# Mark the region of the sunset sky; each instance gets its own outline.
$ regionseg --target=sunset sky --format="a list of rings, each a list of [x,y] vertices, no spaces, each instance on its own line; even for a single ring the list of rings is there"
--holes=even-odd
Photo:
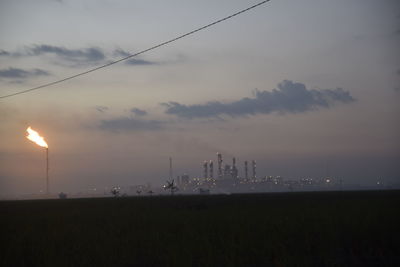
[[[173,159],[175,176],[186,172],[192,177],[201,175],[203,160],[216,160],[216,152],[222,153],[225,162],[231,163],[233,155],[237,158],[240,176],[244,160],[257,160],[258,175],[280,175],[288,179],[303,177],[322,177],[329,168],[330,175],[341,178],[346,183],[372,184],[380,179],[389,183],[400,182],[400,104],[400,3],[395,0],[305,0],[301,1],[273,0],[257,8],[181,40],[129,60],[72,80],[25,94],[0,99],[0,195],[37,193],[44,189],[45,151],[25,138],[26,128],[30,126],[44,136],[49,146],[51,187],[52,192],[79,192],[93,187],[102,188],[106,186],[144,184],[161,185],[168,176],[170,155]],[[60,79],[121,58],[175,37],[260,2],[249,0],[180,0],[128,1],[96,0],[29,1],[0,0],[0,97]]]

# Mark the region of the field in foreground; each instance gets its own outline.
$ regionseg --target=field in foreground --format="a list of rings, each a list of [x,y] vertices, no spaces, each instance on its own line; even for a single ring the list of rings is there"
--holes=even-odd
[[[400,266],[400,191],[365,192],[327,192],[240,195],[149,197],[15,201],[0,201],[0,266],[7,266],[350,266]]]

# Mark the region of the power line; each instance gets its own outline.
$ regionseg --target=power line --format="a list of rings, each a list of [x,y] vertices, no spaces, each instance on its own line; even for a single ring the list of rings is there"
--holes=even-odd
[[[73,79],[77,77],[85,75],[103,68],[105,68],[118,63],[145,53],[183,38],[210,27],[248,11],[264,4],[271,0],[266,0],[261,2],[228,16],[213,22],[204,26],[191,31],[169,40],[136,53],[127,56],[118,60],[110,62],[106,64],[88,70],[68,77],[35,87],[14,93],[6,95],[0,96],[0,99],[6,98],[26,93],[47,87],[69,80]]]

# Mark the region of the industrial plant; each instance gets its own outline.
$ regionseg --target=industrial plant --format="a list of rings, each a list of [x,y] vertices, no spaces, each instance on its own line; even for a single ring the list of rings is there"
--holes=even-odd
[[[176,181],[175,184],[181,194],[192,194],[196,193],[205,194],[221,194],[244,193],[279,192],[302,191],[333,190],[341,190],[342,186],[342,181],[329,176],[317,179],[309,178],[302,178],[295,180],[287,180],[280,176],[258,176],[256,160],[246,160],[239,164],[234,156],[231,160],[231,165],[229,161],[225,162],[221,153],[217,153],[217,165],[216,176],[214,173],[214,164],[213,160],[205,160],[202,165],[202,177],[196,177],[190,178],[188,174],[184,174],[175,178],[170,175],[170,181]],[[238,174],[241,167],[243,171],[243,176]],[[172,173],[172,166],[170,163],[170,174]]]
[[[118,197],[135,196],[148,197],[158,195],[184,195],[199,194],[203,195],[212,194],[227,194],[285,192],[326,191],[359,190],[375,190],[396,189],[400,186],[385,183],[379,179],[374,186],[362,186],[358,184],[343,184],[343,179],[331,176],[328,171],[324,176],[316,178],[308,177],[288,178],[278,175],[274,176],[268,175],[259,175],[257,171],[257,164],[255,159],[239,161],[234,157],[228,159],[224,159],[222,153],[216,153],[216,159],[208,159],[198,163],[200,176],[191,176],[187,172],[174,176],[172,157],[169,157],[169,171],[167,175],[162,177],[163,182],[153,185],[149,182],[145,184],[127,185],[113,185],[102,188],[91,187],[74,194],[68,194],[68,198],[85,197],[96,197],[109,196]],[[62,192],[57,196],[60,198],[67,198],[66,192]],[[35,196],[29,196],[31,199]]]
[[[359,190],[380,190],[396,188],[378,181],[375,186],[362,186],[358,184],[343,184],[342,178],[332,177],[328,172],[323,176],[318,178],[304,177],[294,178],[288,179],[281,176],[261,175],[257,174],[257,165],[256,160],[252,159],[239,162],[235,156],[230,159],[224,160],[222,153],[217,153],[215,161],[211,158],[198,163],[200,176],[195,176],[191,177],[187,172],[180,175],[174,176],[173,171],[172,157],[169,158],[169,172],[163,183],[153,186],[149,183],[145,185],[124,186],[118,187],[118,196],[125,196],[134,195],[141,196],[164,195],[213,194],[229,194],[252,193],[285,192],[326,191]],[[112,188],[103,190],[105,195],[115,195]]]

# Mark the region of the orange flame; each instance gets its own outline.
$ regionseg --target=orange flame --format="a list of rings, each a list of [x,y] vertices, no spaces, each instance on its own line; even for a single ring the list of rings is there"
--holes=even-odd
[[[43,147],[48,148],[48,146],[43,137],[40,136],[38,132],[37,132],[30,128],[32,127],[28,127],[27,129],[28,135],[25,137],[40,146]]]

